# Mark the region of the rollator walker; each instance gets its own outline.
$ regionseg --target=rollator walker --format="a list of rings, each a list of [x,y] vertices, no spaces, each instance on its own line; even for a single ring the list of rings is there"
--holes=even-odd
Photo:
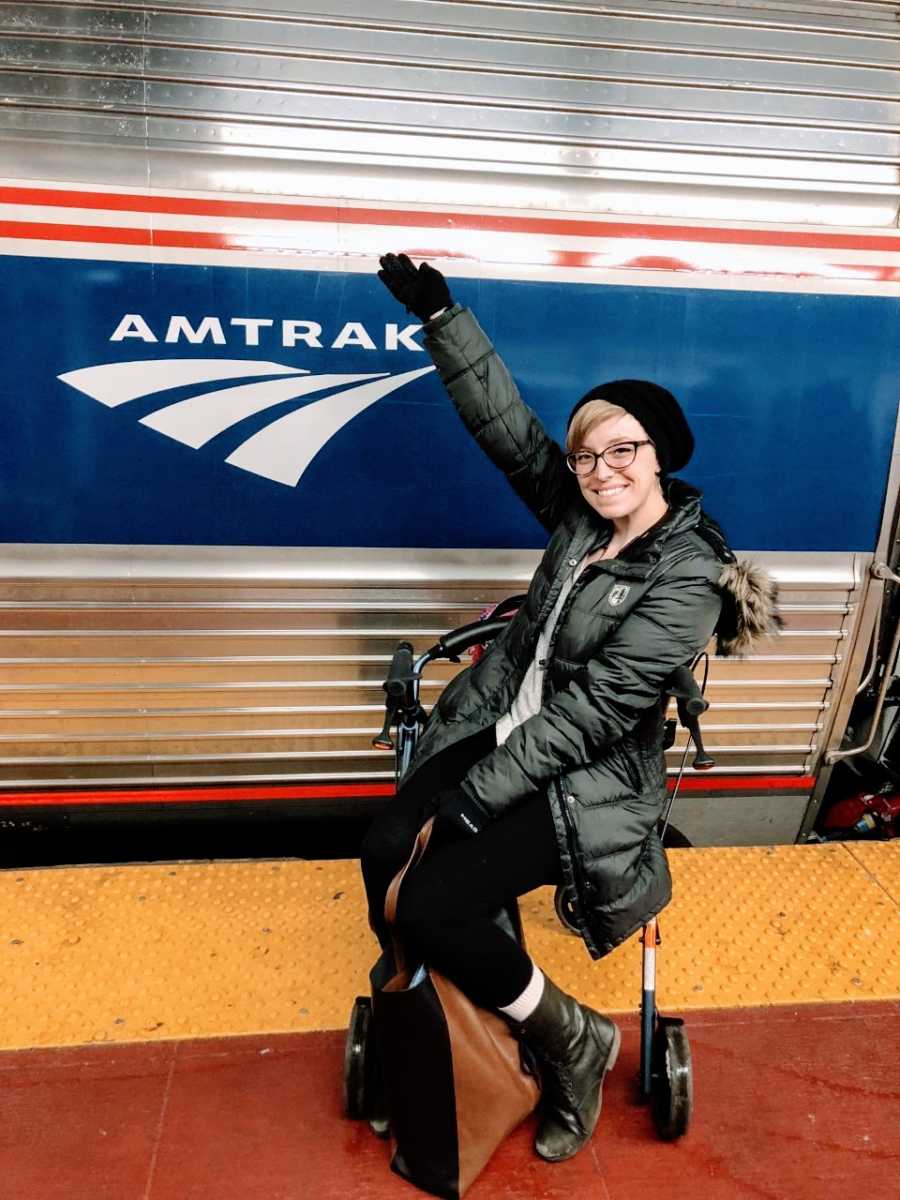
[[[640,1101],[649,1104],[658,1134],[663,1140],[678,1140],[688,1129],[693,1106],[693,1079],[690,1047],[682,1017],[661,1015],[656,1006],[656,951],[661,942],[658,917],[643,925],[640,1065],[638,1079]],[[373,747],[395,753],[395,783],[398,788],[410,765],[426,715],[419,698],[421,676],[428,664],[442,659],[459,663],[461,654],[476,645],[489,643],[507,627],[510,616],[525,600],[524,594],[507,598],[488,617],[444,634],[434,646],[416,658],[411,642],[399,642],[383,685],[386,696],[384,724],[373,740]],[[353,1004],[345,1048],[343,1086],[345,1115],[355,1119],[369,1119],[376,1133],[387,1135],[386,1122],[375,1112],[378,1089],[378,1068],[369,996],[358,996]],[[665,847],[691,844],[668,822],[692,741],[695,747],[694,770],[708,770],[716,764],[704,751],[698,718],[709,707],[704,695],[709,659],[703,655],[707,662],[702,685],[698,685],[693,673],[696,663],[678,668],[666,681],[662,694],[676,701],[678,719],[689,734],[673,791],[658,828]],[[569,933],[578,934],[568,890],[561,884],[555,891],[555,913]],[[677,723],[674,718],[666,721],[664,748],[674,745]],[[516,905],[510,915],[503,914],[515,934],[518,917]]]

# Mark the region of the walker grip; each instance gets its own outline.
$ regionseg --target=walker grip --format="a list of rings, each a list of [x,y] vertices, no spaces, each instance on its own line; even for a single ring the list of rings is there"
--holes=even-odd
[[[665,693],[677,700],[680,717],[683,712],[695,718],[701,715],[709,708],[709,702],[705,699],[691,670],[686,664],[673,670],[663,686]]]
[[[715,760],[705,752],[699,725],[699,717],[709,709],[709,703],[703,695],[690,667],[684,665],[673,671],[664,684],[664,693],[676,700],[679,722],[687,729],[697,751],[692,762],[693,769],[700,771],[711,770],[715,765]]]
[[[392,657],[387,676],[383,684],[383,688],[389,698],[401,699],[414,676],[413,669],[413,645],[407,641],[402,641],[397,646]]]
[[[454,659],[473,645],[490,642],[508,627],[510,621],[506,618],[495,619],[491,618],[470,623],[442,636],[438,644],[443,656]]]

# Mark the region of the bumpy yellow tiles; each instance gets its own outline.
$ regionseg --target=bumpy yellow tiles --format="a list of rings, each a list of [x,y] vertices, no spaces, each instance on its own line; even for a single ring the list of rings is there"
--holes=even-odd
[[[335,1029],[345,1024],[355,994],[365,991],[375,943],[366,926],[364,899],[356,862],[269,861],[0,871],[0,966],[5,1000],[0,1012],[0,1048]],[[690,850],[671,853],[676,899],[660,920],[659,999],[662,1010],[900,997],[900,916],[897,845],[842,845]],[[587,1001],[614,1012],[638,1008],[640,992],[640,948],[637,937],[597,964],[554,920],[551,889],[544,889],[522,901],[530,951],[549,974]]]
[[[886,843],[875,843],[857,842],[847,843],[845,847],[850,855],[864,867],[874,879],[896,903],[900,904],[900,840]]]
[[[695,849],[669,853],[674,883],[674,902],[660,917],[661,944],[658,956],[658,1003],[663,1010],[890,998],[900,996],[900,961],[896,949],[900,935],[900,908],[875,880],[875,868],[864,869],[841,844],[755,848]],[[523,901],[531,952],[548,973],[597,1006],[619,1011],[639,1006],[640,948],[637,936],[595,965],[561,942],[541,898]],[[868,845],[874,863],[879,850],[893,847]]]

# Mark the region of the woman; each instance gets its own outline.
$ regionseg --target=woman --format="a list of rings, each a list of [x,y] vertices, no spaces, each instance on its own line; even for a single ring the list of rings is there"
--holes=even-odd
[[[384,946],[383,896],[426,816],[436,814],[441,839],[401,889],[397,923],[402,936],[479,1004],[505,1013],[538,1058],[543,1079],[542,1116],[534,1148],[551,1162],[571,1158],[588,1140],[599,1116],[603,1079],[615,1063],[621,1035],[612,1021],[560,991],[495,918],[504,902],[542,885],[564,883],[572,896],[574,916],[591,956],[604,956],[665,906],[672,894],[669,872],[656,829],[665,798],[663,686],[673,669],[692,661],[716,633],[718,654],[743,653],[778,625],[773,585],[763,573],[736,561],[719,528],[701,511],[699,492],[668,474],[687,465],[695,443],[683,413],[672,393],[646,380],[618,380],[590,390],[571,411],[565,454],[519,397],[513,381],[472,314],[452,301],[445,278],[426,263],[416,268],[406,256],[385,255],[379,276],[394,296],[425,324],[425,344],[465,425],[551,536],[522,608],[476,666],[460,673],[445,690],[431,715],[402,788],[365,838],[361,858],[373,926]]]

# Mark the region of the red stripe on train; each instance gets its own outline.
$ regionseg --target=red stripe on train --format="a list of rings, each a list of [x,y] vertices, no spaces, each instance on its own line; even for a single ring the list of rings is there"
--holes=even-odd
[[[228,249],[260,248],[291,249],[284,246],[283,239],[270,238],[271,246],[259,246],[265,235],[253,235],[245,239],[240,235],[198,231],[165,230],[87,225],[0,221],[0,237],[40,240],[183,248]]]
[[[388,797],[394,794],[394,785],[389,783],[353,784],[279,786],[245,786],[82,791],[78,790],[5,792],[0,794],[0,807],[123,805],[195,803],[222,803],[327,799]],[[748,791],[752,790],[809,791],[816,784],[813,776],[762,775],[758,776],[689,776],[682,780],[681,788],[685,791]],[[669,787],[674,786],[674,780],[669,780]]]
[[[159,229],[153,230],[86,225],[82,226],[0,221],[0,238],[166,248],[256,252],[289,252],[298,248],[287,244],[281,235],[227,233]],[[607,270],[691,272],[703,275],[782,276],[793,278],[855,278],[878,282],[895,282],[900,280],[900,267],[875,264],[810,263],[809,269],[800,269],[795,265],[787,269],[752,270],[721,268],[716,270],[669,257],[645,256],[621,262],[598,262],[591,252],[552,251],[552,265],[583,268],[596,267]],[[440,249],[424,248],[409,251],[417,258],[461,258],[466,256]]]
[[[118,805],[235,802],[257,802],[265,800],[294,800],[373,797],[394,795],[394,785],[389,783],[343,785],[249,786],[143,789],[97,791],[65,790],[0,793],[0,807],[84,805]]]
[[[816,778],[810,775],[795,776],[779,775],[727,776],[693,775],[683,777],[679,790],[689,792],[718,791],[753,791],[757,790],[780,791],[809,791],[815,786]],[[669,778],[667,787],[671,791],[674,787],[674,779]]]
[[[250,219],[361,224],[397,227],[441,228],[602,238],[638,237],[648,239],[731,244],[900,251],[900,237],[896,234],[825,233],[808,230],[778,230],[702,227],[672,224],[649,224],[636,221],[608,221],[434,211],[424,212],[374,208],[260,201],[224,200],[63,189],[0,186],[0,203],[183,215],[228,216]]]

